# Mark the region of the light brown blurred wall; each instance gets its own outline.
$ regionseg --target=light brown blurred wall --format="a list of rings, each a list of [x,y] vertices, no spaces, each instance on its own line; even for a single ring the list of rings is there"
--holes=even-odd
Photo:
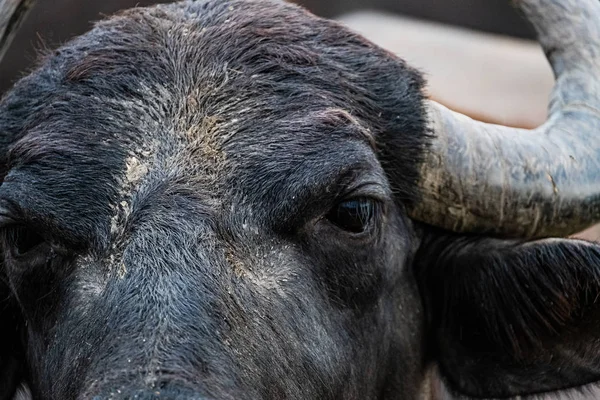
[[[504,34],[522,38],[533,38],[533,30],[520,16],[511,5],[512,0],[290,0],[302,4],[317,14],[328,17],[333,17],[362,10],[376,10],[434,21],[492,33]]]

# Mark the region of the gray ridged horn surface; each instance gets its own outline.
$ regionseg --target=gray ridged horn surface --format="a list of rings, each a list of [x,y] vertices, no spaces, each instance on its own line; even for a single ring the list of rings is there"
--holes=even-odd
[[[35,0],[0,0],[0,61],[1,61],[17,31],[24,19],[27,13],[34,4]]]
[[[515,2],[534,25],[540,42],[553,69],[556,81],[550,100],[548,120],[535,130],[518,129],[478,122],[433,102],[428,103],[429,120],[435,137],[422,166],[419,186],[423,198],[409,211],[413,218],[457,232],[485,232],[496,235],[524,237],[565,236],[579,231],[600,219],[600,0],[520,0]]]

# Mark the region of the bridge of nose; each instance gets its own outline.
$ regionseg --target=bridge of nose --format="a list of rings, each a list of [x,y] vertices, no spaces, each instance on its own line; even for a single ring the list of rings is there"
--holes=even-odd
[[[167,388],[156,388],[152,389],[148,388],[136,388],[136,387],[116,389],[112,388],[108,388],[92,395],[92,397],[86,396],[80,398],[80,400],[96,400],[119,399],[153,400],[212,400],[212,398],[205,396],[198,392],[182,387],[170,386]]]
[[[235,367],[228,363],[228,349],[223,345],[224,337],[230,328],[223,316],[226,312],[225,285],[231,280],[233,272],[222,244],[216,237],[214,226],[203,216],[196,215],[179,222],[180,226],[169,224],[169,215],[151,215],[132,229],[124,242],[106,259],[111,273],[102,290],[95,291],[93,302],[81,320],[89,337],[97,339],[90,354],[91,364],[87,374],[93,387],[84,398],[145,399],[205,399],[209,397],[186,388],[202,388],[202,382],[212,380],[211,376],[221,375],[220,367],[228,371],[232,381],[222,379],[229,387],[234,385]],[[81,296],[92,296],[82,292]]]

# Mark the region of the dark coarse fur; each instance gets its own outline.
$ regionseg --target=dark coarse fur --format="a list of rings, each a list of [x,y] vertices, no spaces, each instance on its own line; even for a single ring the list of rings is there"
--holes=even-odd
[[[418,254],[416,266],[420,274],[436,346],[429,349],[431,357],[439,361],[441,371],[451,386],[463,393],[476,397],[509,397],[519,394],[530,394],[574,387],[597,381],[600,374],[600,346],[597,339],[600,332],[600,246],[580,240],[549,239],[526,243],[478,237],[463,237],[431,231]],[[585,393],[586,388],[572,393],[573,398],[596,399],[599,392]],[[557,398],[548,393],[548,399]]]
[[[314,17],[296,6],[273,0],[206,0],[130,10],[98,24],[92,31],[47,56],[38,69],[18,83],[0,104],[0,192],[2,263],[0,274],[0,400],[10,399],[20,383],[26,383],[35,399],[139,398],[200,399],[420,399],[428,393],[428,367],[436,363],[454,391],[479,396],[509,396],[572,386],[596,379],[596,347],[588,344],[598,331],[595,315],[599,253],[597,246],[568,240],[523,244],[480,237],[455,236],[426,227],[414,228],[403,207],[416,200],[414,185],[428,140],[420,75],[403,62],[336,23]],[[329,220],[330,211],[347,198],[369,198],[377,204],[372,220],[362,234],[352,234]],[[538,383],[531,374],[550,374]],[[563,354],[578,354],[577,361]]]
[[[104,396],[151,398],[157,390],[168,398],[182,396],[230,399],[379,398],[401,392],[415,396],[421,379],[419,307],[409,315],[399,312],[398,305],[418,303],[417,289],[402,261],[407,255],[408,223],[390,199],[391,190],[408,199],[425,139],[420,76],[401,61],[333,22],[319,19],[297,7],[277,1],[218,1],[189,2],[128,11],[98,24],[94,30],[49,55],[40,68],[17,84],[3,101],[0,110],[4,178],[2,202],[20,222],[46,239],[34,260],[11,257],[15,229],[5,229],[5,275],[27,325],[24,334],[28,382],[35,398],[65,399]],[[320,218],[343,197],[368,189],[381,197],[390,216],[381,216],[380,233],[354,240]],[[373,149],[382,146],[389,154],[404,153],[388,162],[403,167],[397,183],[390,188]],[[396,139],[377,142],[397,133]]]

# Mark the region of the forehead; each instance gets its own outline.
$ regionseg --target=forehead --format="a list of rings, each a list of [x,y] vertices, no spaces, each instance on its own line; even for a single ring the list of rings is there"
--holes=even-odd
[[[390,110],[380,107],[367,83],[379,79],[386,66],[400,66],[398,61],[335,23],[311,16],[297,7],[278,1],[198,1],[132,10],[98,24],[94,30],[66,46],[47,59],[42,68],[20,83],[6,99],[0,112],[0,128],[11,136],[23,136],[10,147],[8,166],[13,169],[5,181],[28,195],[20,202],[36,198],[36,207],[56,213],[67,210],[72,220],[84,221],[98,215],[110,215],[147,175],[158,169],[169,173],[173,181],[193,182],[211,196],[229,184],[246,184],[248,191],[278,192],[294,173],[299,181],[308,184],[373,162],[374,135],[384,128],[375,121]],[[399,67],[386,72],[401,73]],[[89,226],[97,226],[97,221],[89,220]],[[69,220],[63,214],[54,219]]]

